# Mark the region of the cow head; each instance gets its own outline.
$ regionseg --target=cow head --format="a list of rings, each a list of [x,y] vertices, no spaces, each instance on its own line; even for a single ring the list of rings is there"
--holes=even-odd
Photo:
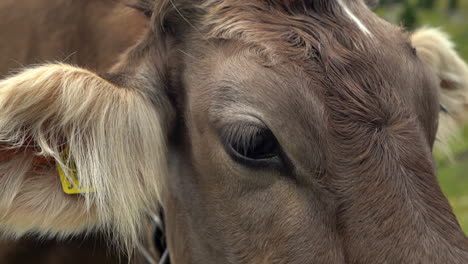
[[[376,17],[361,0],[333,0],[205,1],[162,0],[141,4],[152,18],[152,29],[109,74],[100,75],[65,65],[50,65],[27,70],[0,83],[0,139],[14,150],[2,156],[1,228],[10,234],[19,235],[29,231],[63,235],[98,229],[114,231],[130,247],[137,241],[138,220],[159,201],[165,209],[170,253],[175,263],[440,263],[466,263],[468,244],[437,182],[432,154],[441,110],[440,101],[448,81],[423,54],[423,48],[403,30]],[[54,166],[39,162],[34,155],[56,160],[63,171],[69,171],[70,159],[76,165],[79,181],[94,190],[74,197],[63,194]],[[441,58],[460,61],[454,53],[435,53]],[[441,72],[459,70],[441,65]],[[70,155],[64,158],[64,147]]]

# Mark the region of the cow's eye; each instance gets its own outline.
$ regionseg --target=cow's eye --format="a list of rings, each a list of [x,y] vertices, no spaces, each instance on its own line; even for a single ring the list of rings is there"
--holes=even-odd
[[[235,128],[231,127],[227,137],[224,137],[223,141],[224,141],[227,151],[234,160],[244,165],[251,167],[273,167],[277,168],[282,165],[281,152],[278,141],[270,130],[256,125],[248,125]]]
[[[231,148],[239,155],[245,158],[255,160],[259,160],[271,158],[278,155],[278,144],[276,140],[271,131],[263,129],[258,131],[251,135],[246,140],[236,141],[231,142]]]

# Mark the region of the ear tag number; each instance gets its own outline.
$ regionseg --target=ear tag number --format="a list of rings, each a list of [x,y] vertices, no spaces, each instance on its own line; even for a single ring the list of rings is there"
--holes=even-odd
[[[81,194],[93,192],[95,191],[93,189],[82,185],[78,178],[76,166],[73,160],[70,160],[69,154],[69,150],[67,147],[61,154],[62,160],[67,161],[68,165],[68,173],[69,179],[64,170],[60,164],[56,161],[56,166],[62,186],[63,191],[67,194]]]

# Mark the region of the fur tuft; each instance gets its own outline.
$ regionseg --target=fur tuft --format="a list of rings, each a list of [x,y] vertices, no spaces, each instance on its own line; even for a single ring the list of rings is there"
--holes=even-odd
[[[162,188],[162,178],[166,171],[166,160],[165,137],[156,108],[142,92],[132,89],[117,87],[89,71],[62,64],[52,64],[26,70],[0,82],[0,146],[7,146],[14,151],[12,156],[7,158],[0,153],[0,229],[10,236],[17,237],[32,232],[45,236],[68,236],[83,232],[104,231],[117,242],[119,247],[130,252],[138,243],[142,219],[147,211],[154,209],[159,199],[159,192]],[[96,192],[78,195],[67,195],[62,192],[55,166],[39,169],[34,166],[34,157],[42,157],[57,161],[64,168],[70,164],[60,155],[65,145],[69,150],[71,159],[75,162],[81,183],[85,186],[92,186]]]
[[[455,46],[451,41],[448,35],[436,28],[422,28],[412,34],[411,39],[413,46],[417,49],[418,55],[437,75],[440,79],[439,92],[442,111],[440,112],[439,129],[437,135],[437,142],[435,146],[435,152],[450,155],[450,151],[449,145],[458,139],[462,125],[468,120],[467,116],[468,108],[468,66],[457,53],[455,50]]]

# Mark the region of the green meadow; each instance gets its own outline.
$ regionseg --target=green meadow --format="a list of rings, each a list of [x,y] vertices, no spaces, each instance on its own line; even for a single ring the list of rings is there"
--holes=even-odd
[[[438,27],[447,32],[456,44],[457,51],[468,61],[468,0],[464,0],[452,1],[456,8],[449,9],[449,0],[404,0],[400,1],[394,0],[380,0],[383,5],[375,11],[382,17],[392,22],[405,24],[410,27],[433,26]],[[449,199],[460,222],[464,230],[468,235],[468,126],[462,131],[462,136],[460,140],[452,144],[453,153],[452,158],[442,157],[437,158],[439,180],[444,192]],[[428,8],[427,5],[432,6]]]
[[[460,222],[467,235],[468,233],[468,154],[468,132],[468,128],[465,128],[464,133],[464,142],[460,142],[455,154],[456,160],[452,161],[447,159],[438,159],[438,164],[439,180],[443,190],[449,199]]]

